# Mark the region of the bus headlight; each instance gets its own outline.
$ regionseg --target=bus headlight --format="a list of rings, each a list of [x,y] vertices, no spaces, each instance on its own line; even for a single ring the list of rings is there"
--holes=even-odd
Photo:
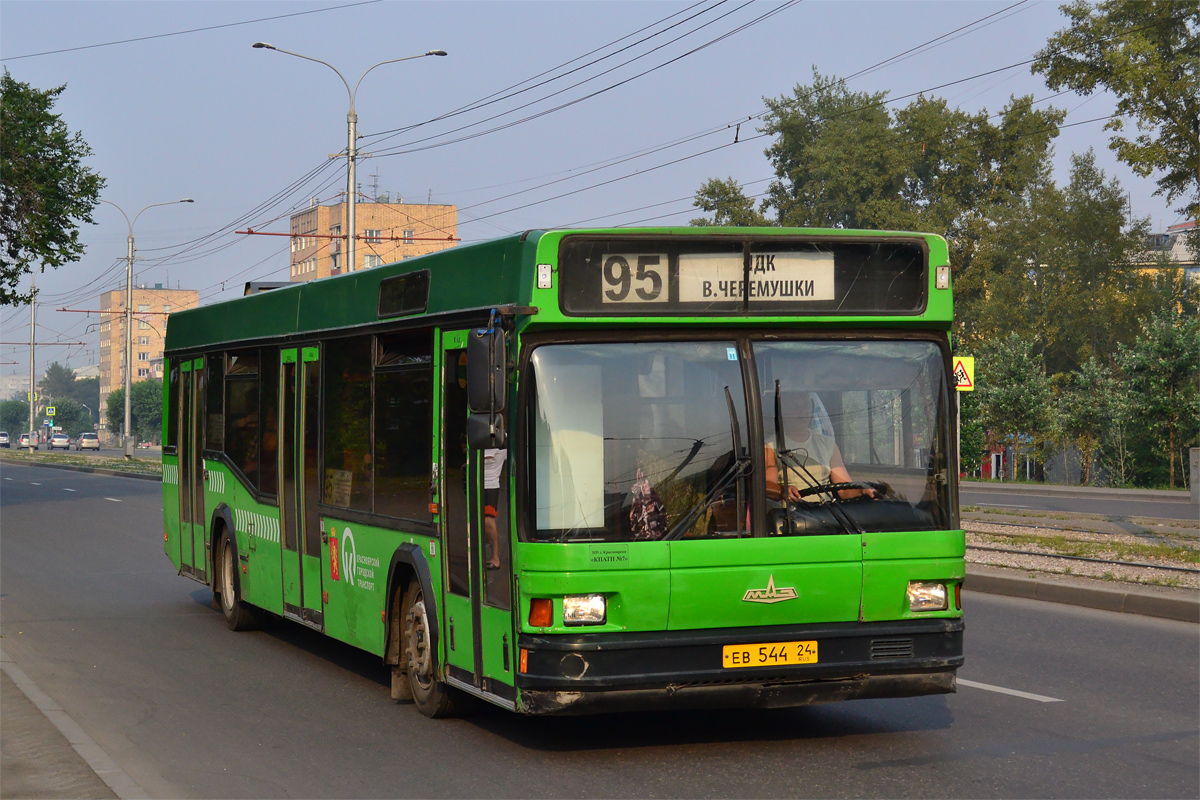
[[[907,595],[910,611],[917,612],[944,610],[948,609],[948,596],[945,584],[940,582],[916,581],[909,581],[907,589]]]
[[[604,596],[599,594],[581,595],[564,596],[563,601],[563,620],[565,625],[597,625],[604,624],[606,620],[606,601]]]

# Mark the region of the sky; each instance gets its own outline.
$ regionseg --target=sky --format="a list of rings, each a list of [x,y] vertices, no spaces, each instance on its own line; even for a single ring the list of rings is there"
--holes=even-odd
[[[1135,217],[1149,217],[1155,230],[1181,220],[1155,192],[1154,178],[1139,178],[1112,156],[1102,118],[1115,110],[1112,96],[1055,95],[1025,64],[1065,22],[1055,1],[951,2],[792,0],[710,0],[671,2],[41,2],[4,1],[0,6],[0,64],[16,79],[42,90],[67,85],[54,109],[94,150],[86,163],[108,181],[101,195],[132,218],[148,205],[192,197],[194,203],[152,207],[136,218],[135,282],[199,290],[202,304],[235,298],[248,280],[288,280],[288,239],[237,234],[247,229],[285,233],[289,214],[316,200],[336,203],[345,190],[345,158],[349,91],[332,68],[251,45],[259,41],[329,63],[357,92],[361,192],[459,206],[459,237],[470,243],[532,228],[688,224],[695,190],[710,177],[734,177],[751,196],[764,192],[773,175],[754,116],[765,110],[763,97],[780,97],[811,81],[812,70],[849,79],[852,91],[887,92],[900,108],[921,90],[969,112],[999,112],[1012,96],[1028,95],[1070,112],[1055,145],[1055,180],[1067,183],[1071,155],[1094,147],[1100,165],[1128,191]],[[37,375],[53,360],[78,369],[99,360],[98,316],[57,309],[97,310],[101,292],[124,287],[127,223],[119,210],[102,203],[80,233],[87,250],[79,261],[38,276]],[[29,308],[0,306],[0,375],[29,374]],[[436,49],[449,54],[380,66],[376,63]]]

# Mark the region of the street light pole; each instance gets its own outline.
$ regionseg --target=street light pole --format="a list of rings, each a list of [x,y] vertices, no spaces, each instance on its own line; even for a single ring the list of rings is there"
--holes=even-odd
[[[142,213],[150,208],[181,203],[194,203],[190,197],[179,200],[152,204],[145,207],[135,215],[132,221],[120,206],[111,201],[101,199],[100,202],[112,205],[125,217],[128,226],[127,249],[126,297],[124,319],[125,328],[124,401],[124,455],[126,460],[133,460],[133,441],[130,435],[131,423],[132,326],[133,266],[135,252],[133,231],[135,223]]]
[[[362,81],[370,71],[382,65],[431,56],[447,56],[446,50],[431,50],[421,54],[382,61],[368,68],[359,79],[353,90],[341,72],[325,61],[278,48],[266,42],[255,42],[252,48],[273,50],[282,53],[321,64],[333,70],[343,82],[349,95],[349,109],[347,114],[348,134],[347,157],[348,161],[347,178],[347,206],[346,225],[347,229],[346,272],[355,271],[357,267],[356,254],[356,241],[357,235],[356,218],[357,190],[356,186],[357,136],[357,116],[355,108],[356,93]]]

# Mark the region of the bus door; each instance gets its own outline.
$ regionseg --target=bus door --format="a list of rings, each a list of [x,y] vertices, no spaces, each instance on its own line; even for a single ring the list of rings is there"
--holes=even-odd
[[[321,531],[317,510],[318,492],[319,348],[313,346],[281,350],[279,406],[275,420],[266,419],[263,436],[278,436],[280,488],[279,499],[282,536],[282,566],[284,615],[323,630],[323,605],[321,565]]]
[[[470,450],[467,445],[467,331],[453,331],[440,334],[441,461],[439,470],[445,595],[443,603],[444,642],[448,682],[508,699],[513,697],[511,594],[512,567],[508,507],[508,470],[503,453]],[[484,483],[498,484],[501,488],[487,491]],[[491,480],[486,480],[485,470],[492,471]]]
[[[183,361],[180,366],[180,445],[178,451],[180,515],[180,557],[181,571],[204,581],[207,575],[207,528],[205,510],[204,485],[205,473],[202,450],[205,415],[205,380],[204,357]]]

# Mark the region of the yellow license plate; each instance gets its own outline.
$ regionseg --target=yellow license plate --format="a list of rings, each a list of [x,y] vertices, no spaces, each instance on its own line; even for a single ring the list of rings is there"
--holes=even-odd
[[[773,666],[818,663],[818,644],[815,640],[761,644],[728,645],[723,647],[723,668],[732,668]]]

